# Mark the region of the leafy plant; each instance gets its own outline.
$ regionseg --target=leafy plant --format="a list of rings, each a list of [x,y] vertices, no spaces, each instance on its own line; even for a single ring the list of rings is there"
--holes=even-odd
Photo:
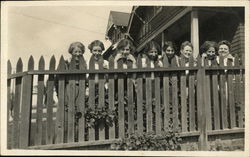
[[[224,141],[220,139],[215,140],[217,141],[211,143],[210,145],[210,149],[208,150],[215,151],[244,151],[244,141]]]
[[[91,107],[86,108],[85,115],[87,126],[88,127],[90,128],[91,127],[99,126],[99,124],[106,124],[108,126],[113,126],[113,121],[114,123],[115,118],[117,118],[117,114],[115,110],[108,109],[107,107],[103,106],[104,107],[89,108]]]
[[[161,134],[157,135],[156,134],[152,132],[140,134],[139,133],[129,134],[131,135],[127,138],[124,138],[112,144],[111,147],[112,150],[180,150],[180,144],[181,138],[175,133],[171,131],[167,132],[162,132]]]

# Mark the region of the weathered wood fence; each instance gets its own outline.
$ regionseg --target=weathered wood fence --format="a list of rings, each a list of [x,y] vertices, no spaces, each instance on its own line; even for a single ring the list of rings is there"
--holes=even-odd
[[[54,55],[49,62],[49,69],[45,71],[45,61],[41,56],[38,66],[38,70],[34,70],[34,61],[32,55],[28,62],[28,71],[23,71],[23,64],[20,58],[16,66],[16,73],[12,73],[11,63],[8,60],[8,103],[8,136],[9,148],[16,149],[30,148],[37,149],[54,149],[65,148],[69,145],[90,145],[95,142],[108,143],[120,138],[127,137],[129,133],[138,132],[140,133],[152,131],[158,134],[162,131],[166,131],[172,129],[184,137],[189,136],[199,136],[200,149],[206,149],[207,139],[207,135],[218,134],[223,134],[229,132],[244,132],[244,66],[236,55],[234,65],[229,61],[227,66],[223,64],[222,58],[220,58],[220,65],[214,64],[210,67],[205,59],[205,66],[201,66],[201,61],[200,57],[195,65],[194,61],[191,57],[187,68],[183,60],[178,68],[174,59],[170,64],[166,58],[163,59],[164,68],[142,68],[142,60],[139,55],[137,62],[138,68],[132,69],[129,64],[127,69],[123,69],[122,63],[118,62],[119,69],[114,69],[114,62],[112,56],[109,61],[109,69],[103,69],[101,60],[98,64],[100,70],[96,70],[95,61],[91,59],[89,65],[89,69],[86,69],[86,63],[82,57],[79,61],[79,66],[76,66],[74,59],[70,64],[68,71],[63,56],[62,56],[57,67]],[[118,114],[117,119],[112,126],[99,126],[96,128],[88,128],[86,122],[84,114],[87,107],[103,106],[107,103],[109,109],[116,110]],[[58,92],[56,97],[54,91],[55,87],[55,83],[58,84]],[[34,93],[35,85],[38,91]],[[55,96],[59,102],[54,101]],[[109,88],[105,87],[106,83]]]

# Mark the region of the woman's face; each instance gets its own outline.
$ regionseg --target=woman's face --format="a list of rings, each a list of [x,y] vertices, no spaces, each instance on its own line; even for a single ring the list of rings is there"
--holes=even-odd
[[[168,58],[172,58],[173,57],[175,52],[174,53],[174,49],[170,46],[169,45],[165,51],[165,53]]]
[[[79,60],[79,57],[83,55],[83,54],[82,50],[78,47],[75,47],[72,52],[72,56],[77,60]]]
[[[154,47],[151,48],[153,49],[149,50],[148,55],[148,57],[152,60],[154,60],[158,58],[158,52],[156,48]]]
[[[216,55],[216,51],[214,47],[210,47],[206,52],[207,56],[207,58],[211,60],[214,59],[215,55]]]
[[[227,45],[223,44],[224,45],[220,45],[219,48],[218,52],[219,54],[220,55],[224,57],[226,57],[229,53],[229,47]]]
[[[94,56],[96,60],[98,60],[102,53],[102,48],[99,46],[94,46],[92,49],[92,53]]]
[[[189,58],[193,52],[193,51],[192,47],[191,47],[187,45],[181,50],[181,52],[185,58]]]
[[[131,49],[130,50],[130,45],[128,45],[120,49],[120,53],[121,53],[123,57],[127,57],[130,53]]]

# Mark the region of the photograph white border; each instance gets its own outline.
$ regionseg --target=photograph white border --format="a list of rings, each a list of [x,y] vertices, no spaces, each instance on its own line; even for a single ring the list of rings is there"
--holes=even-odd
[[[249,151],[250,147],[249,140],[249,117],[250,112],[249,107],[249,71],[249,35],[249,1],[182,1],[172,1],[168,0],[166,1],[13,1],[1,2],[1,69],[1,141],[1,155],[89,155],[97,155],[104,156],[102,155],[117,156],[234,156],[232,157],[250,156]],[[8,25],[7,27],[8,20],[7,16],[9,6],[131,6],[134,5],[156,5],[179,6],[234,6],[245,7],[245,72],[245,137],[245,151],[239,152],[232,152],[222,151],[218,152],[210,151],[99,151],[77,150],[11,150],[7,150],[7,112],[6,114],[7,106],[7,86],[6,82],[7,78],[7,59],[8,54],[7,49],[8,45],[7,41],[8,37]]]

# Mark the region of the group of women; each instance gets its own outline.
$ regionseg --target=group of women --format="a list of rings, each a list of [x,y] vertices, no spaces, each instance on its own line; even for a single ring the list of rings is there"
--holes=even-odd
[[[148,67],[152,68],[163,67],[163,60],[168,61],[170,65],[174,60],[176,65],[176,66],[180,66],[180,63],[185,63],[185,66],[189,66],[189,59],[193,54],[193,45],[188,41],[183,42],[180,47],[180,54],[179,56],[176,47],[174,43],[170,41],[165,41],[161,49],[159,44],[155,41],[151,41],[146,44],[143,50],[141,57],[142,68]],[[207,59],[209,65],[214,64],[214,62],[219,65],[219,56],[222,56],[224,60],[224,65],[226,65],[228,60],[234,60],[234,57],[230,53],[231,48],[229,41],[223,40],[218,43],[211,41],[205,41],[202,45],[200,49],[201,54],[199,54],[202,58],[202,60]],[[135,48],[131,40],[127,39],[123,39],[116,45],[116,52],[114,55],[114,68],[117,69],[121,68],[125,69],[130,68],[138,68],[137,60],[134,54]],[[102,55],[105,49],[103,44],[100,40],[95,40],[88,45],[88,48],[92,54],[91,58],[95,63],[95,69],[100,69],[99,67],[102,63],[103,69],[109,69],[109,62],[103,59]],[[80,42],[75,42],[70,45],[68,51],[71,55],[71,57],[66,63],[67,69],[69,69],[71,60],[73,59],[78,62],[85,52],[85,46]],[[65,104],[65,110],[67,110],[69,97],[66,95]],[[85,92],[86,99],[89,95],[89,88],[86,84],[86,94]],[[108,81],[105,81],[105,94],[107,94],[108,86]],[[56,79],[55,84],[56,90],[58,95],[58,79]],[[70,89],[67,87],[67,83],[65,83],[66,91]],[[136,86],[136,82],[133,78],[133,85]],[[76,80],[76,89],[79,85]],[[152,75],[150,76],[153,78],[155,77]],[[96,83],[96,86],[98,83],[98,79]],[[101,58],[102,62],[99,62]],[[118,62],[122,61],[121,64]]]
[[[188,41],[183,42],[180,47],[180,54],[179,56],[175,45],[172,41],[165,41],[161,49],[160,45],[154,41],[150,41],[145,47],[143,51],[142,58],[142,67],[155,67],[155,61],[157,61],[157,67],[163,67],[163,60],[164,56],[166,56],[170,64],[173,59],[177,60],[176,61],[177,66],[181,66],[180,65],[181,58],[185,60],[185,66],[189,66],[189,60],[190,56],[193,56],[193,45]],[[200,55],[202,58],[202,60],[207,59],[210,66],[213,61],[219,65],[219,56],[222,56],[224,60],[224,65],[227,65],[227,61],[230,60],[234,61],[234,57],[230,53],[231,47],[229,41],[223,40],[217,43],[213,41],[205,41],[200,48]],[[134,52],[135,48],[132,42],[128,39],[122,39],[117,45],[116,49],[116,53],[114,59],[114,69],[118,68],[118,61],[122,59],[125,63],[132,62],[132,69],[137,67],[136,61],[136,57],[134,56]],[[96,40],[91,42],[88,47],[93,56],[95,61],[98,62],[98,60],[102,58],[102,54],[105,49],[103,44],[100,40]],[[80,42],[75,42],[70,45],[69,50],[68,50],[72,57],[71,58],[75,57],[75,60],[78,60],[80,56],[84,54],[85,50],[85,46]],[[109,64],[107,60],[104,60],[103,65],[104,70],[109,68]],[[123,64],[123,68],[127,69],[127,64]],[[146,57],[151,62],[146,64]],[[95,69],[99,69],[96,66]]]

